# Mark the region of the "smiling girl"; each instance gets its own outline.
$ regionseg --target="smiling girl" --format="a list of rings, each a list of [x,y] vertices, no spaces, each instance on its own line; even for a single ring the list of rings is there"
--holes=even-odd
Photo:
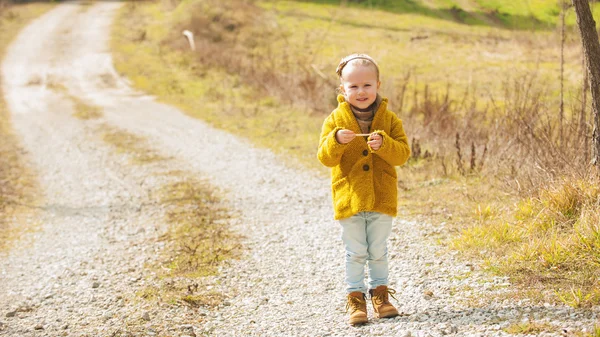
[[[392,112],[387,109],[388,100],[379,96],[378,92],[380,85],[378,64],[367,54],[352,54],[342,59],[336,70],[341,82],[338,106],[324,121],[319,141],[318,157],[322,164],[331,168],[332,194],[335,218],[341,225],[346,260],[347,308],[350,312],[349,323],[353,325],[367,323],[366,293],[370,295],[375,317],[384,318],[398,316],[398,311],[389,301],[388,297],[396,292],[388,287],[387,240],[391,232],[393,220],[397,213],[397,177],[395,167],[404,164],[410,156],[410,151],[401,120]],[[365,265],[368,270],[368,289],[365,283]]]

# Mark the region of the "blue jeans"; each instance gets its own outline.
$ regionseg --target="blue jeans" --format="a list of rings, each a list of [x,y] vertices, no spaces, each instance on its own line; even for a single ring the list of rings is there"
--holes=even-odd
[[[366,293],[365,280],[365,265],[367,265],[369,274],[369,289],[374,289],[380,285],[388,285],[388,278],[387,241],[390,235],[393,221],[393,217],[385,214],[374,212],[360,212],[350,217],[338,221],[342,227],[342,239],[345,247],[346,255],[346,272],[345,279],[347,286],[347,293],[358,291]]]

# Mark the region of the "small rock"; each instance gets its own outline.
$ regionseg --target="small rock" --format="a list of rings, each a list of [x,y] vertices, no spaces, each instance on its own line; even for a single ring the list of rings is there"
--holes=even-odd
[[[407,331],[398,331],[398,332],[397,336],[402,337],[412,337],[412,334],[410,330],[405,330]]]
[[[17,312],[15,311],[10,311],[12,312],[8,312],[6,315],[7,318],[14,317],[15,317]]]
[[[150,319],[150,315],[149,312],[145,312],[142,317],[142,319],[146,321],[150,321],[151,317]]]
[[[105,322],[109,320],[113,317],[113,313],[109,311],[106,311],[102,316],[102,318]]]
[[[99,282],[93,282],[92,287],[93,288],[99,288],[100,284]]]
[[[37,330],[43,330],[44,328],[42,324],[38,324],[36,325],[35,325],[34,329]]]
[[[193,325],[183,325],[182,324],[181,329],[187,336],[192,337],[196,337],[196,335],[194,331]]]

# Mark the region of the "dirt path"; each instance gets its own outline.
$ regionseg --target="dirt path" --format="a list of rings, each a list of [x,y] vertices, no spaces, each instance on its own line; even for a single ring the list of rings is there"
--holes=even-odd
[[[115,74],[107,45],[110,24],[120,2],[99,2],[91,6],[71,2],[62,4],[26,28],[12,46],[2,67],[3,84],[16,131],[21,137],[32,166],[37,170],[46,202],[38,211],[41,229],[23,240],[29,243],[0,256],[0,336],[192,336],[201,334],[220,336],[342,336],[370,334],[384,336],[437,336],[441,335],[486,336],[505,335],[502,329],[518,321],[547,325],[551,336],[591,327],[597,313],[577,311],[561,306],[542,306],[508,300],[481,301],[473,308],[474,299],[505,293],[511,287],[507,280],[483,275],[433,242],[436,235],[445,235],[445,228],[397,219],[390,247],[392,285],[397,291],[403,316],[389,320],[378,320],[359,328],[348,327],[344,313],[343,254],[338,225],[332,220],[328,179],[309,172],[287,168],[273,153],[248,146],[248,142],[204,124],[129,88],[126,81]],[[154,260],[161,247],[154,239],[163,232],[162,209],[150,206],[153,192],[175,171],[185,171],[208,179],[225,193],[230,205],[239,215],[232,228],[244,236],[245,257],[223,267],[219,276],[198,280],[202,287],[224,294],[227,299],[216,310],[194,309],[179,305],[163,305],[141,300],[135,294],[151,282],[144,263]],[[108,126],[146,137],[151,148],[170,160],[137,167],[102,141],[97,129]],[[75,117],[77,100],[100,108],[101,116],[90,121]]]

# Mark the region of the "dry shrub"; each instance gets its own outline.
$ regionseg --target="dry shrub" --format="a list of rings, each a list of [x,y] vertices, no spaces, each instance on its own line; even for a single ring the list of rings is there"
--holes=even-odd
[[[289,55],[285,48],[275,47],[287,44],[285,32],[277,24],[275,18],[269,17],[268,13],[258,7],[253,0],[236,0],[224,2],[216,0],[207,0],[193,4],[190,9],[191,15],[189,21],[182,23],[173,34],[178,34],[185,29],[192,31],[194,35],[199,63],[207,67],[219,67],[239,76],[244,81],[271,96],[278,97],[282,102],[302,107],[314,111],[320,111],[331,104],[331,99],[322,93],[333,93],[335,85],[331,78],[326,78],[314,65],[301,63],[296,55]],[[176,48],[185,49],[189,48],[184,40],[178,36],[169,38],[169,44],[175,44]]]
[[[7,11],[9,10],[12,3],[12,1],[10,0],[0,0],[0,28],[2,25],[2,18],[6,16],[6,13],[11,13]]]
[[[474,87],[454,94],[450,85],[434,93],[427,85],[409,94],[406,90],[407,77],[396,81],[395,91],[390,95],[400,101],[405,112],[402,117],[411,133],[419,142],[421,148],[425,149],[445,165],[451,162],[456,163],[454,170],[444,169],[444,172],[459,172],[463,174],[477,172],[498,177],[505,181],[511,189],[530,195],[547,182],[566,175],[586,176],[588,172],[590,127],[581,121],[589,120],[579,108],[571,107],[571,116],[560,122],[557,109],[549,99],[548,89],[539,80],[535,72],[504,81],[501,96],[482,98]],[[448,156],[457,160],[447,160]]]

